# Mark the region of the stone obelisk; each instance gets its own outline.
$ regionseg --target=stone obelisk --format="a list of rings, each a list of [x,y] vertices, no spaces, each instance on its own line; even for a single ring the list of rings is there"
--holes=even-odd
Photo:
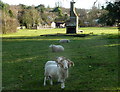
[[[66,23],[66,33],[68,34],[73,33],[77,33],[78,27],[78,17],[76,13],[74,5],[75,3],[76,2],[72,1],[70,3],[70,18]]]

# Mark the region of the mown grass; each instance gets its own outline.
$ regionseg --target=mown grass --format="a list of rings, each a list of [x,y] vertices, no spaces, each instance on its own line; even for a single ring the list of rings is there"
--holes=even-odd
[[[45,37],[37,36],[45,33],[41,30],[40,34],[36,35],[31,33],[37,30],[30,31],[30,34],[28,31],[24,31],[24,33],[21,29],[20,33],[15,33],[14,36],[13,35],[2,35],[4,36],[3,41],[3,49],[2,56],[3,58],[2,67],[3,72],[2,77],[2,82],[3,90],[61,90],[60,88],[60,84],[57,84],[56,80],[54,86],[50,86],[49,82],[46,87],[43,86],[44,72],[44,64],[49,60],[54,60],[56,56],[64,56],[72,60],[75,64],[75,66],[70,68],[69,71],[69,77],[66,81],[66,88],[63,90],[116,90],[120,89],[118,85],[119,81],[118,80],[118,70],[119,66],[118,61],[119,61],[118,54],[118,48],[120,44],[118,43],[119,39],[115,38],[109,39],[108,35],[103,37],[103,34],[102,36],[98,36],[76,37],[64,37],[66,36]],[[71,40],[71,42],[70,43],[62,44],[60,44],[64,46],[65,50],[64,52],[56,53],[52,53],[48,47],[51,44],[59,44],[58,40],[62,39],[66,39],[66,38]],[[52,29],[44,29],[46,30],[45,34],[47,33],[51,33]],[[56,29],[52,30],[55,32],[64,31],[63,29],[59,29],[59,31],[55,31]],[[23,36],[24,35],[24,37],[19,37],[18,38],[18,34],[20,34],[19,36]],[[6,38],[8,37],[12,37],[13,38]]]
[[[62,33],[66,33],[66,29],[64,28],[59,28],[61,29],[57,28],[55,29],[42,29],[36,30],[24,29],[20,30],[16,33],[10,34],[4,34],[1,36],[6,37],[11,37],[26,36],[39,36],[44,34],[48,34],[51,33],[49,34]],[[118,34],[118,30],[117,27],[83,27],[79,28],[79,30],[83,30],[84,32],[84,34],[88,34],[92,32],[94,32],[92,33],[96,35],[100,35],[103,34],[101,35],[108,34]],[[80,34],[79,32],[78,34]]]

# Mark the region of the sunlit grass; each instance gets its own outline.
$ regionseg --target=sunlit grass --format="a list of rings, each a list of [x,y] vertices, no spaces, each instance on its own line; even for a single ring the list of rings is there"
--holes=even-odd
[[[66,29],[64,28],[58,28],[54,29],[42,29],[36,30],[24,29],[20,29],[18,32],[10,34],[4,34],[1,36],[6,37],[12,37],[27,36],[39,36],[45,34],[49,34],[64,33],[65,34],[66,33]],[[117,27],[82,27],[80,28],[79,29],[79,30],[83,30],[84,31],[83,34],[88,34],[92,32],[93,32],[93,34],[101,35],[102,33],[102,35],[105,34],[118,34],[118,30]],[[79,32],[78,34],[80,34]]]
[[[103,34],[101,35],[106,34],[118,34],[118,28],[116,27],[84,27],[86,28],[82,27],[84,28],[78,28],[84,31],[84,33],[88,34],[92,32],[94,33],[92,34],[100,34],[98,35]]]
[[[1,36],[6,37],[13,37],[26,36],[39,36],[45,34],[52,34],[61,33],[65,33],[65,29],[44,29],[34,30],[26,29],[22,29],[18,31],[18,32],[10,34],[4,34]]]
[[[120,44],[106,44],[108,45],[103,45],[95,46],[92,48],[97,47],[111,47],[116,46],[120,46]]]

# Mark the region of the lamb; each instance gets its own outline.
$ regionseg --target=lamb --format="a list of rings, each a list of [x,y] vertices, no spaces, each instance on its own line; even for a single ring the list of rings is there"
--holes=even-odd
[[[49,46],[52,50],[52,52],[60,52],[64,51],[64,47],[60,45],[51,45]]]
[[[67,59],[63,57],[59,57],[58,56],[57,61],[48,61],[45,65],[45,69],[44,76],[45,74],[44,81],[44,86],[46,86],[46,80],[50,80],[50,84],[53,85],[53,83],[52,79],[57,79],[59,83],[60,81],[61,83],[61,88],[65,88],[65,83],[64,85],[65,80],[68,76],[68,68],[75,65],[74,64],[74,63],[68,59]]]
[[[58,42],[61,43],[69,43],[71,41],[68,39],[62,39]]]

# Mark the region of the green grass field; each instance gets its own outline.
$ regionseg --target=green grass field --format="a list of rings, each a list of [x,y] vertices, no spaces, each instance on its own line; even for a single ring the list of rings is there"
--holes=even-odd
[[[49,34],[58,33],[66,33],[66,29],[64,28],[60,29],[56,28],[57,29],[44,29],[34,30],[24,29],[20,30],[16,33],[10,34],[6,34],[8,35],[4,34],[1,36],[5,37],[11,37],[26,36],[39,36],[43,34],[47,34],[51,33]],[[79,28],[79,30],[83,30],[85,34],[90,34],[88,33],[93,32],[93,34],[101,35],[102,34],[118,34],[118,30],[117,27],[81,27],[83,28]]]
[[[64,56],[68,58],[74,62],[75,66],[70,68],[69,71],[69,76],[65,83],[66,86],[64,90],[120,90],[120,88],[118,78],[118,67],[119,69],[118,60],[119,62],[118,53],[118,47],[120,46],[119,41],[117,34],[118,32],[117,28],[109,28],[111,27],[105,28],[93,28],[88,27],[90,28],[80,28],[80,30],[84,30],[84,33],[88,33],[92,32],[97,35],[96,36],[92,35],[84,37],[71,37],[65,36],[43,37],[39,36],[42,34],[61,33],[65,33],[65,29],[50,29],[30,30],[26,30],[26,29],[18,31],[17,33],[3,35],[2,44],[2,76],[2,85],[3,90],[61,90],[60,88],[60,84],[57,84],[55,80],[54,82],[55,82],[53,86],[51,86],[48,82],[46,87],[43,86],[44,72],[44,64],[49,60],[53,60],[57,56]],[[61,39],[70,39],[71,41],[70,43],[62,44],[59,45],[64,45],[65,50],[64,52],[56,53],[52,53],[49,48],[50,43],[51,44],[59,44],[58,41]]]

